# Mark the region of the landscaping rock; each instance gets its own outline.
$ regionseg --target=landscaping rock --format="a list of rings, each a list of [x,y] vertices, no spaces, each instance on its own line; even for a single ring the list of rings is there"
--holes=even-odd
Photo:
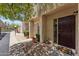
[[[10,47],[10,52],[9,50],[10,54],[10,55],[15,56],[72,56],[74,54],[69,54],[61,52],[58,48],[60,47],[57,48],[56,46],[51,47],[49,44],[41,43],[43,44],[38,43],[34,43],[31,45],[23,45],[27,42],[25,42],[23,43],[16,44]]]

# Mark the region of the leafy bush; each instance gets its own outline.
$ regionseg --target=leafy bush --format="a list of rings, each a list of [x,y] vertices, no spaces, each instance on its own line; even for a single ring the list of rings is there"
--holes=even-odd
[[[36,34],[36,38],[39,43],[40,41],[40,35],[38,34]]]
[[[23,30],[24,36],[29,36],[29,31],[28,30],[24,30],[24,32]]]

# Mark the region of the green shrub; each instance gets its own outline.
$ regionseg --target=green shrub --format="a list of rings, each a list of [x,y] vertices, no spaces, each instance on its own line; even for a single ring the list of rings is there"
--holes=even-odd
[[[36,38],[39,43],[40,41],[40,35],[38,34],[36,34]]]
[[[29,36],[29,31],[28,30],[24,30],[24,32],[23,30],[24,36]]]

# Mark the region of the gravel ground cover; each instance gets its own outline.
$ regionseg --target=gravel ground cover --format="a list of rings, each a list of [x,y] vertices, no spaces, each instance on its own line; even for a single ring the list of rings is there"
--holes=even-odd
[[[50,44],[40,43],[34,43],[26,44],[26,42],[22,42],[24,43],[19,43],[14,45],[10,47],[9,54],[12,56],[73,56],[74,54],[70,52],[68,53],[63,53],[65,52],[62,53],[59,49],[59,48],[55,46],[51,47]],[[69,53],[70,53],[70,54],[69,55]]]

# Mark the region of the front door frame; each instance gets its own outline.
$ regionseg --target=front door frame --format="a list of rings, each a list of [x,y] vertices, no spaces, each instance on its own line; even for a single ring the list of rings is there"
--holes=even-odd
[[[78,15],[74,14],[76,15],[72,14],[73,15],[75,16],[75,47],[74,51],[75,49],[77,54],[78,47],[77,49],[78,45],[77,41],[78,43],[77,39],[78,41],[77,34],[78,30],[76,29],[78,29],[77,25],[78,27],[77,21],[78,23]],[[58,20],[59,16],[58,18],[54,18],[57,20],[57,43],[54,43],[60,46],[61,46],[63,45],[59,45],[58,42]],[[63,16],[61,17],[65,17],[67,16]],[[69,16],[71,15],[66,15]],[[65,47],[67,46],[62,46]],[[69,48],[68,46],[67,48]],[[71,47],[70,49],[72,49]],[[54,21],[54,20],[53,19],[53,21]],[[53,31],[53,33],[54,33],[54,32]]]

